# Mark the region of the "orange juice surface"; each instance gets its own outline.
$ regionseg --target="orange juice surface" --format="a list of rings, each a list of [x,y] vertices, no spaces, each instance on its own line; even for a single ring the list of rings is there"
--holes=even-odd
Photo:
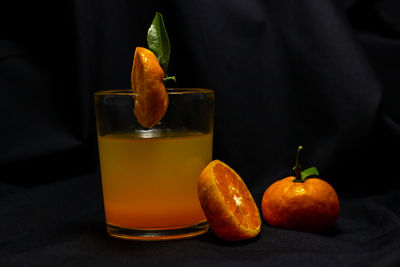
[[[176,132],[165,132],[150,130],[128,135],[98,136],[104,203],[107,223],[120,227],[137,229],[146,228],[157,229],[190,226],[206,220],[198,201],[197,188],[198,177],[202,170],[212,160],[212,134],[203,134],[191,132],[180,133]]]

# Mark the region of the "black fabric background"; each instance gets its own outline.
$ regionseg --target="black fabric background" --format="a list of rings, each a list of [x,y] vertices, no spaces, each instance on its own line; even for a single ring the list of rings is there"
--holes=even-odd
[[[0,35],[0,138],[0,266],[51,265],[132,266],[151,265],[203,265],[336,266],[400,266],[399,154],[400,148],[400,6],[397,0],[369,1],[365,0],[277,1],[271,0],[131,1],[121,0],[109,1],[77,0],[62,4],[57,1],[24,3],[16,1],[2,7]],[[342,212],[334,229],[324,234],[311,234],[273,228],[264,223],[262,232],[256,239],[240,243],[226,243],[216,238],[211,231],[198,238],[164,242],[132,242],[109,238],[105,231],[93,107],[93,94],[96,90],[129,88],[131,63],[135,46],[146,46],[146,32],[156,11],[163,13],[172,46],[169,74],[178,76],[177,87],[203,87],[215,89],[216,95],[214,156],[232,166],[243,178],[259,205],[265,188],[276,180],[291,175],[297,145],[304,145],[302,160],[304,167],[318,166],[322,177],[336,188],[342,204]]]

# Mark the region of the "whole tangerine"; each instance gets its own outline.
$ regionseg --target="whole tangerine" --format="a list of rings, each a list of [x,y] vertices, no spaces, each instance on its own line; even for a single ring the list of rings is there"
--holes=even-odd
[[[308,176],[320,175],[315,167],[309,168],[302,172],[299,162],[299,153],[302,148],[300,145],[297,151],[296,164],[294,169],[296,176],[290,176],[275,182],[267,188],[263,196],[261,206],[264,219],[271,226],[301,231],[318,233],[326,230],[334,225],[340,213],[340,203],[336,192],[332,186],[322,179]]]

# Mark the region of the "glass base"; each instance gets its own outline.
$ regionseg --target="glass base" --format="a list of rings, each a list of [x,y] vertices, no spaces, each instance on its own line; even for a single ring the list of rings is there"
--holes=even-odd
[[[203,234],[207,232],[209,228],[207,221],[203,221],[199,223],[188,227],[181,228],[177,228],[145,229],[139,229],[123,228],[119,226],[114,225],[107,222],[107,231],[110,236],[122,239],[151,241],[154,240],[164,240],[179,239],[193,237]]]

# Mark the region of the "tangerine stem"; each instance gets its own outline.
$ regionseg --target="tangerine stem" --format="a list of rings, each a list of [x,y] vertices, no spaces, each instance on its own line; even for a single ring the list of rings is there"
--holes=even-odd
[[[176,77],[174,76],[167,76],[163,78],[163,82],[169,81],[173,81],[176,82]]]
[[[303,149],[302,146],[299,146],[297,150],[296,161],[294,168],[293,166],[293,171],[294,171],[296,176],[295,177],[294,182],[302,182],[301,175],[301,169],[302,167],[300,163],[299,162],[300,151]]]

